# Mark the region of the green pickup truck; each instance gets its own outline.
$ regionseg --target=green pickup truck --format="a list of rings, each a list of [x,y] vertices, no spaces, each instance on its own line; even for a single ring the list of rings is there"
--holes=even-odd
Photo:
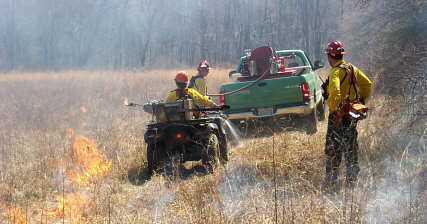
[[[236,71],[230,72],[230,78],[236,79],[235,81],[222,84],[219,92],[225,94],[220,97],[221,104],[227,104],[231,108],[225,111],[226,116],[235,123],[244,123],[252,119],[263,119],[267,117],[278,118],[291,115],[298,115],[304,117],[303,119],[307,121],[307,133],[313,133],[317,132],[317,121],[325,119],[325,111],[322,93],[322,80],[314,71],[323,67],[322,61],[316,61],[313,65],[302,50],[285,50],[275,51],[271,49],[271,53],[265,53],[267,46],[263,46],[263,50],[255,50],[241,57]],[[268,66],[260,66],[263,64]],[[261,68],[264,67],[265,71]]]

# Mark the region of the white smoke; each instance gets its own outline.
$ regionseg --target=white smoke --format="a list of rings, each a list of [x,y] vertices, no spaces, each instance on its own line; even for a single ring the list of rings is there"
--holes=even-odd
[[[258,211],[264,211],[270,209],[271,205],[270,201],[265,193],[269,186],[268,182],[258,177],[257,176],[255,167],[249,164],[241,163],[224,174],[225,175],[224,179],[219,186],[219,192],[221,196],[224,213],[231,219],[237,219],[245,214],[251,214],[251,210]]]
[[[126,205],[127,210],[134,211],[142,216],[148,217],[152,217],[152,223],[164,223],[169,204],[173,201],[174,197],[174,192],[167,187],[166,180],[161,176],[153,177],[151,181],[147,182],[144,186],[140,187],[138,185],[138,191],[134,193],[134,198],[128,202],[127,207]]]
[[[172,191],[168,189],[163,186],[162,188],[162,192],[160,196],[155,203],[154,223],[158,223],[159,221],[163,219],[165,211],[168,206],[170,202],[172,202],[174,195]]]
[[[420,168],[424,166],[426,153],[424,141],[422,137],[420,141],[409,141],[403,151],[400,160],[393,160],[389,159],[385,161],[384,160],[385,168],[384,178],[380,179],[379,184],[375,188],[373,196],[369,198],[366,209],[366,213],[364,219],[367,223],[399,223],[411,221],[418,223],[416,220],[423,219],[423,212],[416,209],[416,202],[421,192],[425,190],[421,185],[424,180],[418,180],[424,178],[419,176]]]
[[[411,201],[410,196],[410,188],[407,183],[403,184],[404,185],[399,184],[383,186],[367,204],[367,213],[365,219],[367,223],[393,223],[402,218],[406,215],[408,211],[408,205]]]
[[[230,120],[226,119],[224,120],[225,122],[224,127],[226,131],[229,136],[230,143],[233,148],[235,148],[243,146],[241,134],[239,130]]]

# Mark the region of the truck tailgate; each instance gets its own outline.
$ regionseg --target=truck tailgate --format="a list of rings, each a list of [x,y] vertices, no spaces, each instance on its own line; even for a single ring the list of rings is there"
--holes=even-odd
[[[253,86],[231,95],[227,95],[225,98],[225,103],[231,106],[231,111],[235,112],[248,110],[248,109],[265,107],[301,105],[304,103],[302,93],[300,86],[303,81],[305,80],[303,76],[292,76],[288,77],[262,80]],[[236,82],[224,84],[221,88],[221,92],[229,92],[240,88],[253,82],[254,81],[248,81],[246,82]]]

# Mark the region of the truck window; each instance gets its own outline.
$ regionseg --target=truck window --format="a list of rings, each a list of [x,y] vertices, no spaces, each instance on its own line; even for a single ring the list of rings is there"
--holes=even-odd
[[[237,71],[241,73],[242,74],[249,74],[248,65],[247,67],[248,58],[246,57],[242,57],[240,63],[239,62],[239,67]]]
[[[290,68],[295,67],[303,66],[305,65],[303,60],[302,60],[300,56],[296,55],[294,55],[296,56],[285,60],[285,62],[286,66]]]
[[[278,56],[281,57],[286,57],[285,61],[285,65],[287,68],[291,68],[309,65],[303,53],[299,52],[278,52]],[[248,58],[249,57],[245,56],[240,59],[240,62],[237,71],[241,73],[242,74],[249,74],[248,65]],[[309,71],[310,70],[304,69],[303,73],[305,73]]]
[[[278,52],[279,57],[285,57],[285,64],[286,68],[294,68],[304,66],[310,66],[310,65],[304,53],[298,51],[296,52]],[[311,69],[303,68],[305,69],[297,69],[300,70],[296,73],[300,74],[304,74],[310,72]]]

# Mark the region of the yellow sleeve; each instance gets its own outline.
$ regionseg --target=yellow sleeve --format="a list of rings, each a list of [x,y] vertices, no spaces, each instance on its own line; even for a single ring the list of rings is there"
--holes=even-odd
[[[359,87],[359,92],[360,98],[364,100],[368,98],[371,94],[372,90],[372,81],[360,70],[356,68],[355,69],[357,83],[358,89]]]
[[[175,102],[177,99],[176,95],[176,91],[173,91],[169,92],[169,93],[165,100],[166,103]]]
[[[216,106],[216,104],[206,96],[201,95],[197,90],[190,88],[188,89],[188,93],[190,96],[195,102],[197,106],[202,106],[200,107],[207,106]]]
[[[340,83],[341,82],[340,77],[342,77],[346,74],[344,69],[334,68],[334,70],[333,68],[329,77],[328,93],[329,95],[328,101],[329,111],[332,113],[338,110],[338,107],[341,102]]]

